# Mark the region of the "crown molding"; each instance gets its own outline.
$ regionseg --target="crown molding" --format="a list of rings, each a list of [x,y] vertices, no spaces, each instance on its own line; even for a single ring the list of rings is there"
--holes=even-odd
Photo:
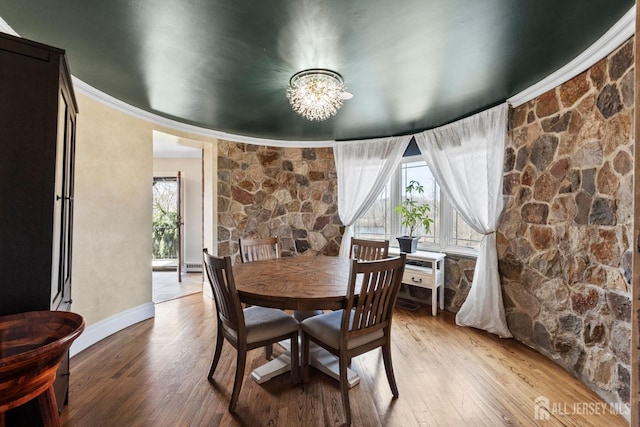
[[[598,40],[569,63],[532,86],[517,94],[507,99],[507,101],[511,106],[516,107],[523,104],[564,83],[583,72],[611,53],[635,33],[635,28],[636,6],[634,5],[617,23]]]
[[[0,31],[11,35],[18,36],[19,38],[19,34],[14,30],[6,23],[0,15]]]
[[[75,91],[110,107],[132,116],[172,130],[229,141],[258,145],[264,145],[278,147],[298,147],[305,148],[332,147],[336,141],[331,140],[323,141],[303,141],[281,140],[258,138],[222,132],[187,124],[151,113],[121,101],[93,87],[74,76],[72,76]]]
[[[634,5],[619,21],[598,40],[573,60],[555,72],[530,87],[507,99],[508,103],[514,107],[521,105],[562,84],[586,70],[609,54],[635,33],[636,6]],[[101,103],[132,116],[172,130],[219,139],[243,143],[281,147],[300,147],[305,148],[334,147],[335,140],[313,141],[299,141],[266,139],[228,133],[187,124],[151,113],[121,101],[91,86],[72,75],[73,82],[76,91]],[[0,31],[17,36],[19,35],[0,16]]]

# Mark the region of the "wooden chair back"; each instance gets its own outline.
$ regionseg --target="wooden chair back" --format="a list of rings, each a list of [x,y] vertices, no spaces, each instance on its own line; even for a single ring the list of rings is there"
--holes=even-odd
[[[227,328],[239,332],[244,329],[244,318],[240,301],[235,284],[230,257],[216,257],[209,254],[206,248],[203,251],[204,264],[209,282],[215,299],[218,321]]]
[[[362,261],[369,261],[387,258],[388,254],[389,242],[388,240],[382,241],[378,241],[363,239],[352,238],[350,246],[350,257]]]
[[[400,289],[405,265],[406,255],[402,254],[397,257],[371,261],[363,261],[353,260],[347,296],[347,302],[341,323],[343,345],[347,345],[348,341],[358,336],[371,333],[381,329],[386,329],[385,336],[389,333],[394,306]],[[358,285],[360,290],[357,298],[355,298],[355,290]]]
[[[249,262],[270,259],[280,258],[281,254],[281,245],[278,237],[270,237],[268,238],[240,238],[239,243],[241,258],[242,262]]]

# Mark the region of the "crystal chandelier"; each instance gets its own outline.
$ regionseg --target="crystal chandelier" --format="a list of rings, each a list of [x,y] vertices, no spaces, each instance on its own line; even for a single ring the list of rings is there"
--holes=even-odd
[[[353,95],[346,91],[342,76],[336,72],[325,69],[306,69],[295,74],[291,77],[287,93],[287,97],[294,111],[309,120],[322,121],[336,114],[338,110],[342,107],[344,100],[350,99]]]

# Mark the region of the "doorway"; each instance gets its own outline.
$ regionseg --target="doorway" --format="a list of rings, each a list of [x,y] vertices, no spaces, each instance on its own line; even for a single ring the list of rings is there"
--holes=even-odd
[[[152,267],[152,301],[157,303],[202,291],[202,269],[203,209],[202,148],[200,143],[160,132],[154,131],[153,188]]]

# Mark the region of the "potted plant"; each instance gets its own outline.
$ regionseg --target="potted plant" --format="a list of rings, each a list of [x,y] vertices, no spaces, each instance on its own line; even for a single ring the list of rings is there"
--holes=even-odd
[[[411,253],[416,251],[418,240],[420,236],[414,234],[419,226],[423,226],[425,234],[428,234],[433,220],[430,216],[430,206],[426,203],[422,203],[414,199],[416,195],[424,193],[424,187],[417,181],[411,179],[405,189],[407,197],[403,202],[397,205],[394,209],[400,216],[401,220],[401,224],[408,231],[408,235],[401,236],[397,237],[401,252]]]

